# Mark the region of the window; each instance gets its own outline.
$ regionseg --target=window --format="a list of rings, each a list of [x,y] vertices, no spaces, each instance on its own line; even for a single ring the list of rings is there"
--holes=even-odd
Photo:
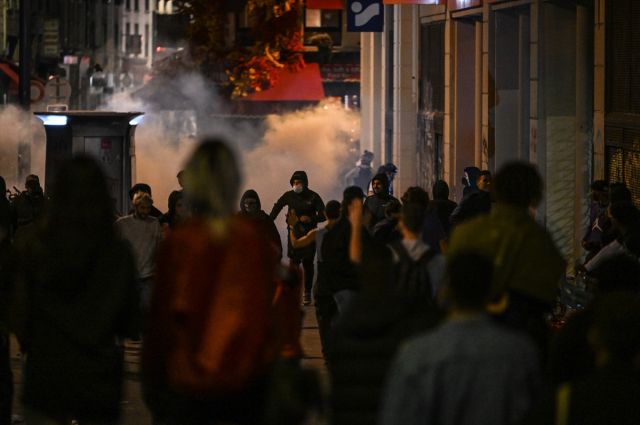
[[[251,30],[253,23],[253,21],[251,13],[247,5],[244,10],[244,11],[236,15],[236,42],[243,46],[253,46],[255,43],[255,38],[251,34]]]
[[[135,11],[139,11],[139,0],[134,0],[134,9]]]
[[[126,28],[125,32],[126,36],[129,36],[130,34],[130,23],[126,23],[125,29]]]
[[[331,39],[334,45],[341,45],[342,27],[342,10],[326,9],[306,9],[304,23],[305,21],[305,45],[312,45],[317,44],[317,37],[309,39],[312,37],[322,34],[328,35]]]
[[[137,35],[139,34],[139,24],[135,24],[134,27],[134,34]]]
[[[147,11],[148,12],[150,7],[150,3],[149,0],[145,0],[145,11]]]
[[[126,0],[126,10],[131,10],[131,0]]]

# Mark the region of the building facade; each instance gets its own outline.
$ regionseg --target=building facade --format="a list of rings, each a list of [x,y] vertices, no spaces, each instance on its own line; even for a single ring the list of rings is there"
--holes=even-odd
[[[634,18],[640,18],[640,1],[626,0],[428,0],[429,5],[385,5],[385,32],[362,34],[362,146],[376,153],[379,163],[392,162],[400,169],[396,181],[400,191],[417,184],[429,190],[436,179],[446,180],[451,189],[451,198],[459,202],[462,196],[461,178],[466,167],[475,166],[495,172],[508,161],[521,160],[536,164],[545,182],[545,195],[536,213],[537,220],[549,230],[570,265],[584,257],[581,241],[587,226],[589,204],[589,184],[594,178],[625,182],[631,189],[636,203],[640,202],[640,39]]]

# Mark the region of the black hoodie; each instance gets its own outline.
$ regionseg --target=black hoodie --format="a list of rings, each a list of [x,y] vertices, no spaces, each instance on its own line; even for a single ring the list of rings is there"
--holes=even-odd
[[[372,219],[369,228],[370,232],[378,222],[385,218],[385,207],[390,201],[394,200],[399,202],[396,198],[389,194],[389,183],[387,175],[384,173],[379,173],[374,176],[372,182],[377,180],[381,182],[383,186],[383,188],[381,192],[368,197],[363,205],[371,211]]]
[[[294,180],[302,180],[304,189],[298,194],[292,190],[285,192],[275,204],[270,214],[271,219],[274,221],[285,206],[295,211],[298,218],[305,216],[309,217],[312,221],[308,222],[299,221],[295,229],[297,237],[305,236],[309,231],[317,227],[318,223],[326,221],[326,217],[324,216],[325,206],[320,196],[315,192],[308,188],[308,178],[306,172],[302,171],[295,171],[290,180],[291,187]],[[293,249],[289,240],[288,247],[288,258],[297,259],[313,258],[315,255],[315,243],[303,248]]]
[[[268,233],[268,237],[276,247],[278,252],[278,263],[282,257],[282,245],[280,235],[273,221],[261,208],[261,202],[256,190],[251,189],[244,192],[240,201],[240,210],[237,215],[254,219],[259,222],[264,231]],[[254,211],[247,211],[244,201],[248,198],[251,198],[257,200],[257,209]]]

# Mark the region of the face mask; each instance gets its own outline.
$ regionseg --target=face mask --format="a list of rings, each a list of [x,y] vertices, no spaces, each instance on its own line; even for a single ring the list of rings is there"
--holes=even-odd
[[[303,190],[303,186],[299,185],[295,185],[293,188],[293,189],[296,194],[300,194]]]

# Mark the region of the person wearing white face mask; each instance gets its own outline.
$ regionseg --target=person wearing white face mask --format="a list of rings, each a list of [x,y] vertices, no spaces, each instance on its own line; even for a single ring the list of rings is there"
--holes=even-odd
[[[324,203],[319,195],[308,188],[308,178],[305,171],[297,171],[291,176],[290,183],[293,190],[285,192],[275,204],[270,214],[271,219],[275,221],[279,214],[286,205],[289,210],[294,210],[298,219],[298,224],[293,228],[296,237],[303,237],[311,230],[317,228],[317,224],[326,220],[324,215],[325,207]],[[308,306],[311,302],[311,292],[313,284],[314,270],[314,259],[316,250],[315,243],[295,250],[288,239],[288,255],[291,264],[302,265],[304,270],[304,291],[303,304]]]

